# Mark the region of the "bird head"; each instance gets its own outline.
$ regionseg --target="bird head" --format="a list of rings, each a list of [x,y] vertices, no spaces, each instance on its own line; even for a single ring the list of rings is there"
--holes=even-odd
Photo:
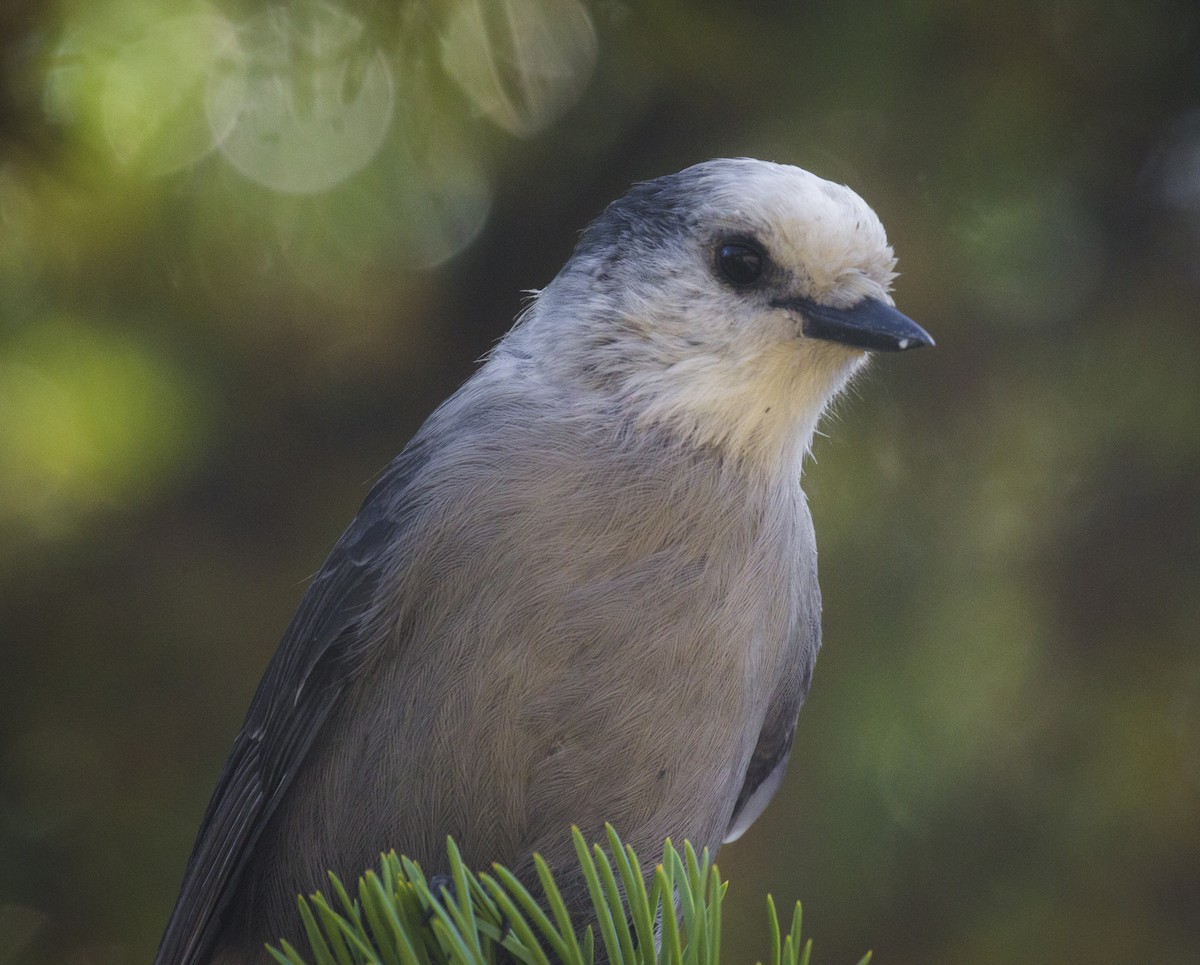
[[[719,446],[735,457],[786,462],[805,453],[823,409],[874,351],[896,351],[934,344],[926,332],[896,309],[890,294],[896,260],[877,215],[854,191],[797,168],[750,159],[720,159],[637,185],[585,229],[572,257],[551,284],[539,294],[520,330],[523,347],[559,377],[615,398],[641,424],[662,424],[693,444]]]

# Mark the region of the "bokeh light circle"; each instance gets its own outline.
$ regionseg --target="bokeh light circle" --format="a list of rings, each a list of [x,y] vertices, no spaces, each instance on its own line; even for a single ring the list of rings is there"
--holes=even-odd
[[[207,93],[207,111],[213,130],[229,129],[220,146],[221,153],[240,173],[270,189],[286,193],[313,194],[331,189],[362,169],[377,155],[391,123],[394,107],[394,84],[390,65],[361,20],[330,4],[303,3],[271,8],[246,22],[224,49],[210,76]]]

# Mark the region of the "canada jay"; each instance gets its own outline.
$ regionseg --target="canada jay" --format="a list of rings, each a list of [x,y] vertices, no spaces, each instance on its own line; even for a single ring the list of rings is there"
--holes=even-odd
[[[420,862],[427,873],[445,870],[445,837],[453,834],[470,867],[501,861],[528,879],[535,850],[556,870],[569,904],[582,914],[589,903],[576,869],[569,826],[598,841],[608,820],[652,865],[667,836],[712,849],[743,834],[779,786],[819,645],[820,602],[812,521],[800,485],[802,462],[823,409],[874,351],[933,345],[927,333],[892,306],[893,255],[878,217],[853,191],[791,166],[726,158],[637,185],[584,231],[572,256],[469,381],[435,411],[375,485],[306,593],[261,681],[206,812],[156,961],[162,965],[265,962],[264,942],[301,933],[294,896],[327,886],[326,869],[352,880],[392,847]]]

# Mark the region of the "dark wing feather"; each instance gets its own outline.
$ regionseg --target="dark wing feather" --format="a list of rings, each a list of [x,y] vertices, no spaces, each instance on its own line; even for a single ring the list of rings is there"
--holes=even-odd
[[[305,595],[263,677],[204,816],[187,868],[178,900],[161,942],[154,965],[195,965],[205,959],[220,928],[223,913],[257,841],[344,688],[362,662],[361,620],[374,598],[387,561],[387,552],[410,513],[401,494],[425,460],[424,447],[416,439],[392,464],[375,485],[353,523],[341,537]]]
[[[819,646],[819,624],[812,623],[802,638],[808,643],[802,647],[800,661],[795,665],[795,677],[781,682],[780,692],[776,693],[751,756],[730,820],[724,842],[736,840],[761,814],[782,783],[794,738],[799,711],[811,683],[813,666]],[[819,600],[811,609],[819,614]]]
[[[725,841],[735,840],[758,818],[781,783],[786,767],[796,727],[796,720],[793,716],[790,726],[763,730],[756,745],[731,817]]]

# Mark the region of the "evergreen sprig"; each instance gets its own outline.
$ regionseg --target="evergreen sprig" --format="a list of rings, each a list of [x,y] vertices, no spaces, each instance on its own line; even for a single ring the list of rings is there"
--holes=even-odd
[[[392,852],[382,856],[379,874],[369,870],[359,881],[355,898],[331,872],[332,900],[319,893],[297,899],[308,945],[307,957],[286,941],[267,949],[280,965],[488,965],[512,961],[533,965],[594,965],[596,939],[591,925],[577,933],[551,871],[539,855],[533,858],[545,901],[541,905],[507,868],[494,864],[491,874],[467,869],[453,840],[447,840],[450,871],[448,879],[427,880],[417,863]],[[596,843],[589,848],[578,828],[572,829],[576,852],[592,902],[597,929],[611,965],[718,965],[721,953],[721,906],[727,887],[706,848],[699,856],[686,840],[681,854],[668,839],[648,886],[633,848],[623,843],[611,825],[606,825],[609,852]],[[801,938],[802,907],[796,902],[789,932],[783,935],[773,900],[768,896],[772,965],[809,965],[813,942]],[[868,952],[857,965],[867,965],[872,955]]]

